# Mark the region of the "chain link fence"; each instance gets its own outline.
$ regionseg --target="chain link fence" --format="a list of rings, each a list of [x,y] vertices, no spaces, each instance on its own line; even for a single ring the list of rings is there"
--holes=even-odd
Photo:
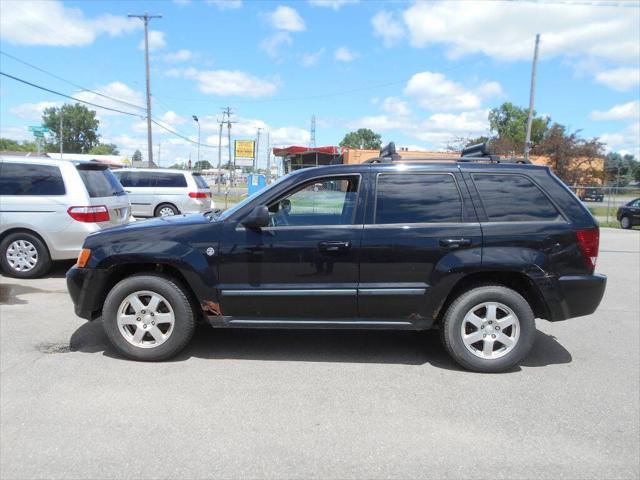
[[[570,186],[569,187],[599,221],[601,226],[618,227],[619,223],[616,217],[616,213],[619,207],[623,206],[635,199],[640,197],[640,187],[596,186],[590,185]]]

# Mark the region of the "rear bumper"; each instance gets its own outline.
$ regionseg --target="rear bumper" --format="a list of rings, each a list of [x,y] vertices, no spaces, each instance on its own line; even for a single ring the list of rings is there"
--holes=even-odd
[[[79,268],[74,266],[66,274],[67,287],[72,300],[74,304],[74,310],[77,316],[88,320],[92,320],[98,317],[102,309],[102,305],[104,298],[105,287],[108,277],[108,271],[100,269]]]
[[[545,294],[545,299],[551,316],[550,321],[558,321],[592,314],[596,311],[603,297],[606,288],[607,276],[600,274],[596,274],[585,276],[563,276],[556,279],[552,283],[556,285],[545,285],[552,288],[541,289]]]

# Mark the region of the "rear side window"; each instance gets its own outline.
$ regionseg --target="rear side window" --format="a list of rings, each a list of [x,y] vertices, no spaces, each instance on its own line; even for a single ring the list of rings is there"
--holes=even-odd
[[[449,174],[380,174],[377,179],[375,211],[375,224],[384,224],[429,223],[460,222],[462,214],[462,201],[454,177]]]
[[[123,187],[151,187],[155,186],[155,181],[152,177],[150,173],[142,172],[137,172],[126,171],[122,172],[118,172],[118,176],[121,183]]]
[[[155,176],[156,182],[155,186],[160,188],[181,187],[187,187],[187,183],[184,174],[180,173],[173,173],[155,172],[153,175]]]
[[[59,168],[55,166],[43,165],[38,165],[26,163],[12,163],[4,162],[0,164],[0,195],[43,196],[65,195],[65,185]]]
[[[124,194],[124,190],[112,172],[108,169],[89,169],[78,167],[78,171],[86,188],[88,193],[91,198],[105,197]]]
[[[194,173],[192,175],[199,189],[208,189],[209,187],[208,183],[206,181],[202,176],[201,174]]]
[[[524,176],[518,175],[490,174],[473,174],[472,177],[479,193],[486,213],[490,221],[504,221],[508,222],[527,221],[553,221],[561,219],[560,214],[551,202],[533,182]]]

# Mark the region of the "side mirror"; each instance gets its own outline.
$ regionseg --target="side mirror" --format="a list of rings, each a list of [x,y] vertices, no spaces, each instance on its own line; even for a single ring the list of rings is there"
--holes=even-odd
[[[267,206],[263,205],[258,205],[248,214],[242,222],[245,227],[256,230],[259,230],[260,228],[268,226],[269,222],[269,212]]]

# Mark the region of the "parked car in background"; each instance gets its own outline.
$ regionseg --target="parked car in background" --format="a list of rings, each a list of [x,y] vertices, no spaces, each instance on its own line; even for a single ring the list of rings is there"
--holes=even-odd
[[[23,278],[32,278],[44,274],[50,267],[52,261],[76,258],[87,235],[105,228],[124,224],[129,221],[131,211],[128,197],[119,183],[107,166],[94,162],[72,162],[46,158],[0,157],[0,265],[5,274]]]
[[[475,371],[497,372],[512,368],[528,354],[536,336],[535,318],[559,321],[594,313],[604,293],[607,278],[595,273],[600,231],[595,218],[548,167],[510,163],[487,163],[487,158],[452,160],[400,163],[382,157],[379,164],[340,165],[302,169],[287,175],[226,211],[139,222],[88,237],[78,264],[67,272],[67,284],[78,316],[91,320],[101,317],[107,336],[119,352],[132,359],[154,361],[168,359],[184,348],[193,334],[196,320],[207,320],[213,327],[425,330],[439,328],[445,348],[460,365]]]
[[[601,188],[592,187],[587,187],[581,192],[579,196],[580,200],[585,201],[603,202],[604,198],[604,190]]]
[[[616,215],[616,217],[620,224],[623,229],[629,229],[635,226],[640,225],[640,198],[637,198],[618,208]]]
[[[214,207],[211,197],[211,191],[205,179],[200,173],[188,171],[160,169],[123,169],[114,172],[130,198],[134,216],[145,217],[152,217],[169,216],[186,213],[201,213]]]

